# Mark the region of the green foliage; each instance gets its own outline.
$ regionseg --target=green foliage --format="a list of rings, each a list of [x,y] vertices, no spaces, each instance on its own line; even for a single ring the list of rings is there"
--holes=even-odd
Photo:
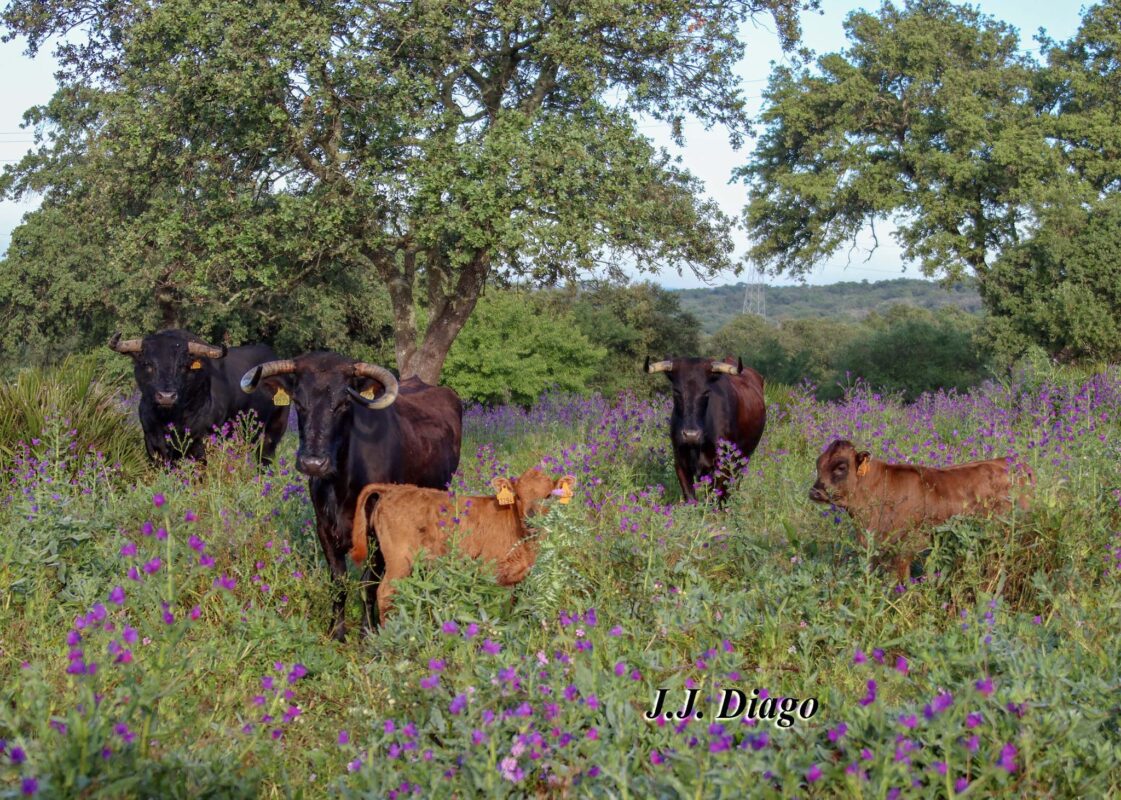
[[[652,384],[640,368],[647,355],[657,358],[694,355],[699,352],[699,323],[694,315],[682,310],[678,293],[665,290],[649,282],[618,286],[601,283],[577,292],[557,293],[552,300],[556,309],[570,308],[576,326],[590,341],[608,350],[589,382],[590,387],[608,397],[627,389],[646,395],[653,387],[662,388],[660,383]]]
[[[444,381],[466,400],[487,404],[502,403],[531,404],[548,389],[554,387],[567,392],[584,392],[606,350],[594,345],[577,330],[572,315],[548,311],[542,298],[531,294],[514,292],[490,292],[480,300],[476,311],[453,346],[445,363]]]
[[[984,285],[985,301],[992,311],[992,324],[987,331],[997,350],[1007,356],[1018,356],[1028,343],[1035,343],[1062,360],[1089,359],[1116,361],[1121,355],[1121,200],[1116,195],[1088,212],[1081,212],[1068,222],[1050,220],[1028,241],[1010,250],[995,264]]]
[[[101,367],[97,357],[67,357],[56,367],[48,369],[27,369],[0,383],[0,461],[10,463],[17,458],[43,464],[57,479],[74,477],[62,471],[63,456],[73,451],[81,455],[81,462],[70,462],[73,470],[111,468],[131,477],[142,471],[146,464],[139,427],[132,412],[123,403],[122,392],[131,382],[131,377]],[[78,433],[71,438],[71,429]]]
[[[901,304],[887,309],[883,314],[874,313],[858,323],[831,319],[788,319],[773,325],[754,315],[739,315],[709,338],[705,349],[709,356],[739,355],[768,380],[796,386],[805,380],[817,387],[818,398],[837,398],[858,377],[876,388],[913,399],[921,393],[946,388],[966,389],[987,377],[987,351],[978,344],[980,318],[948,306],[934,312]]]
[[[884,316],[869,319],[867,336],[854,337],[837,359],[845,375],[863,378],[871,385],[889,392],[898,392],[911,401],[921,393],[954,388],[961,390],[977,384],[986,376],[984,352],[978,348],[976,341],[979,324],[977,317],[948,309],[936,316],[930,312],[901,308]]]
[[[47,352],[67,330],[80,329],[97,339],[118,323],[148,328],[178,324],[307,346],[347,337],[378,347],[386,317],[362,303],[373,280],[388,292],[399,369],[435,383],[448,350],[487,283],[555,283],[583,272],[620,276],[616,256],[645,273],[670,268],[706,275],[731,267],[731,221],[702,192],[702,184],[640,134],[633,113],[672,123],[678,136],[685,116],[725,126],[736,144],[745,134],[744,100],[735,67],[745,52],[737,32],[756,14],[770,13],[787,49],[798,41],[798,10],[816,1],[711,2],[701,13],[675,0],[568,3],[538,0],[482,5],[470,2],[233,4],[216,0],[177,0],[152,6],[103,0],[78,5],[15,0],[2,13],[8,35],[26,37],[32,54],[54,38],[61,86],[50,103],[27,112],[40,146],[7,173],[0,190],[9,198],[41,191],[43,203],[14,238],[13,283],[0,287],[0,307],[7,319],[37,322],[35,347]],[[39,293],[56,280],[65,291],[44,301]],[[418,327],[416,306],[427,308],[427,328]]]

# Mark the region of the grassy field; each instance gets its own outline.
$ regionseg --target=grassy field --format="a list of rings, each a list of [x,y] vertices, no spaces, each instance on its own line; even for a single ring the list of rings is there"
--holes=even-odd
[[[276,469],[259,474],[236,431],[214,442],[208,467],[161,474],[124,459],[119,467],[96,452],[126,437],[140,450],[140,434],[124,409],[101,408],[115,422],[91,442],[73,407],[11,413],[12,398],[0,396],[0,426],[31,426],[33,438],[5,455],[0,515],[0,796],[89,797],[793,797],[1116,796],[1121,782],[1121,371],[1027,375],[966,394],[926,396],[907,407],[857,386],[838,404],[817,403],[801,390],[770,386],[766,437],[742,477],[723,513],[710,503],[680,506],[668,446],[666,405],[635,400],[546,398],[530,412],[509,408],[468,412],[457,492],[483,492],[490,477],[539,463],[578,477],[577,499],[539,519],[539,563],[512,596],[482,566],[452,557],[425,564],[400,585],[393,617],[375,638],[328,641],[329,581],[312,526],[305,479],[291,467],[296,438],[287,437]],[[849,520],[807,500],[816,455],[833,437],[849,437],[877,456],[938,465],[1011,452],[1031,465],[1039,479],[1033,509],[1001,520],[958,519],[936,530],[920,576],[904,587],[868,568],[872,554],[856,548]],[[674,711],[693,687],[704,718],[644,720],[660,687]],[[754,716],[715,721],[724,689],[742,690]],[[354,590],[348,616],[356,629],[358,606]]]

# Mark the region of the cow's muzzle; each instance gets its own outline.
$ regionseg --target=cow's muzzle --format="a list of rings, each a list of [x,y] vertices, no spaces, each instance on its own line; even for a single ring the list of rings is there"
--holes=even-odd
[[[162,408],[170,408],[174,406],[178,398],[177,392],[169,392],[157,391],[154,396],[154,400],[157,405]]]
[[[825,503],[832,502],[823,487],[815,484],[809,491],[809,497],[813,502]]]
[[[300,455],[297,459],[297,467],[299,471],[311,477],[325,477],[331,473],[331,463],[329,458],[322,456],[310,456]]]
[[[703,431],[699,429],[682,429],[679,433],[680,442],[684,444],[696,445],[701,443],[703,434]]]

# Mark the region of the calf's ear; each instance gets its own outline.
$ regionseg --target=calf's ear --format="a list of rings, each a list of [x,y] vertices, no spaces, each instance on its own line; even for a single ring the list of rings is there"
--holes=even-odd
[[[576,481],[575,476],[567,475],[557,480],[555,492],[558,494],[558,502],[562,504],[568,504],[573,496],[573,487]]]
[[[496,498],[500,506],[509,506],[514,504],[516,495],[514,489],[513,484],[509,478],[503,477],[496,477],[491,481],[491,485],[496,493]]]
[[[867,473],[869,466],[870,453],[867,451],[861,451],[857,453],[855,458],[857,466],[857,476],[862,477]]]

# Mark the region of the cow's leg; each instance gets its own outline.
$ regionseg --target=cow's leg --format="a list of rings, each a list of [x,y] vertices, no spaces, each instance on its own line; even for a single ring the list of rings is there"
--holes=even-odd
[[[345,550],[340,551],[336,544],[337,505],[334,488],[325,481],[318,479],[311,479],[309,487],[315,511],[317,535],[331,574],[333,591],[331,620],[327,635],[340,642],[345,640],[345,608],[347,596]]]
[[[696,502],[696,497],[693,485],[693,478],[686,471],[683,464],[679,461],[675,461],[675,470],[681,486],[683,494],[687,502]]]
[[[380,622],[375,622],[374,611],[377,602],[380,611],[380,588],[385,580],[384,575],[386,571],[385,560],[381,552],[380,548],[376,548],[372,554],[373,565],[366,568],[362,576],[362,596],[363,614],[361,631],[364,636],[371,636]]]

